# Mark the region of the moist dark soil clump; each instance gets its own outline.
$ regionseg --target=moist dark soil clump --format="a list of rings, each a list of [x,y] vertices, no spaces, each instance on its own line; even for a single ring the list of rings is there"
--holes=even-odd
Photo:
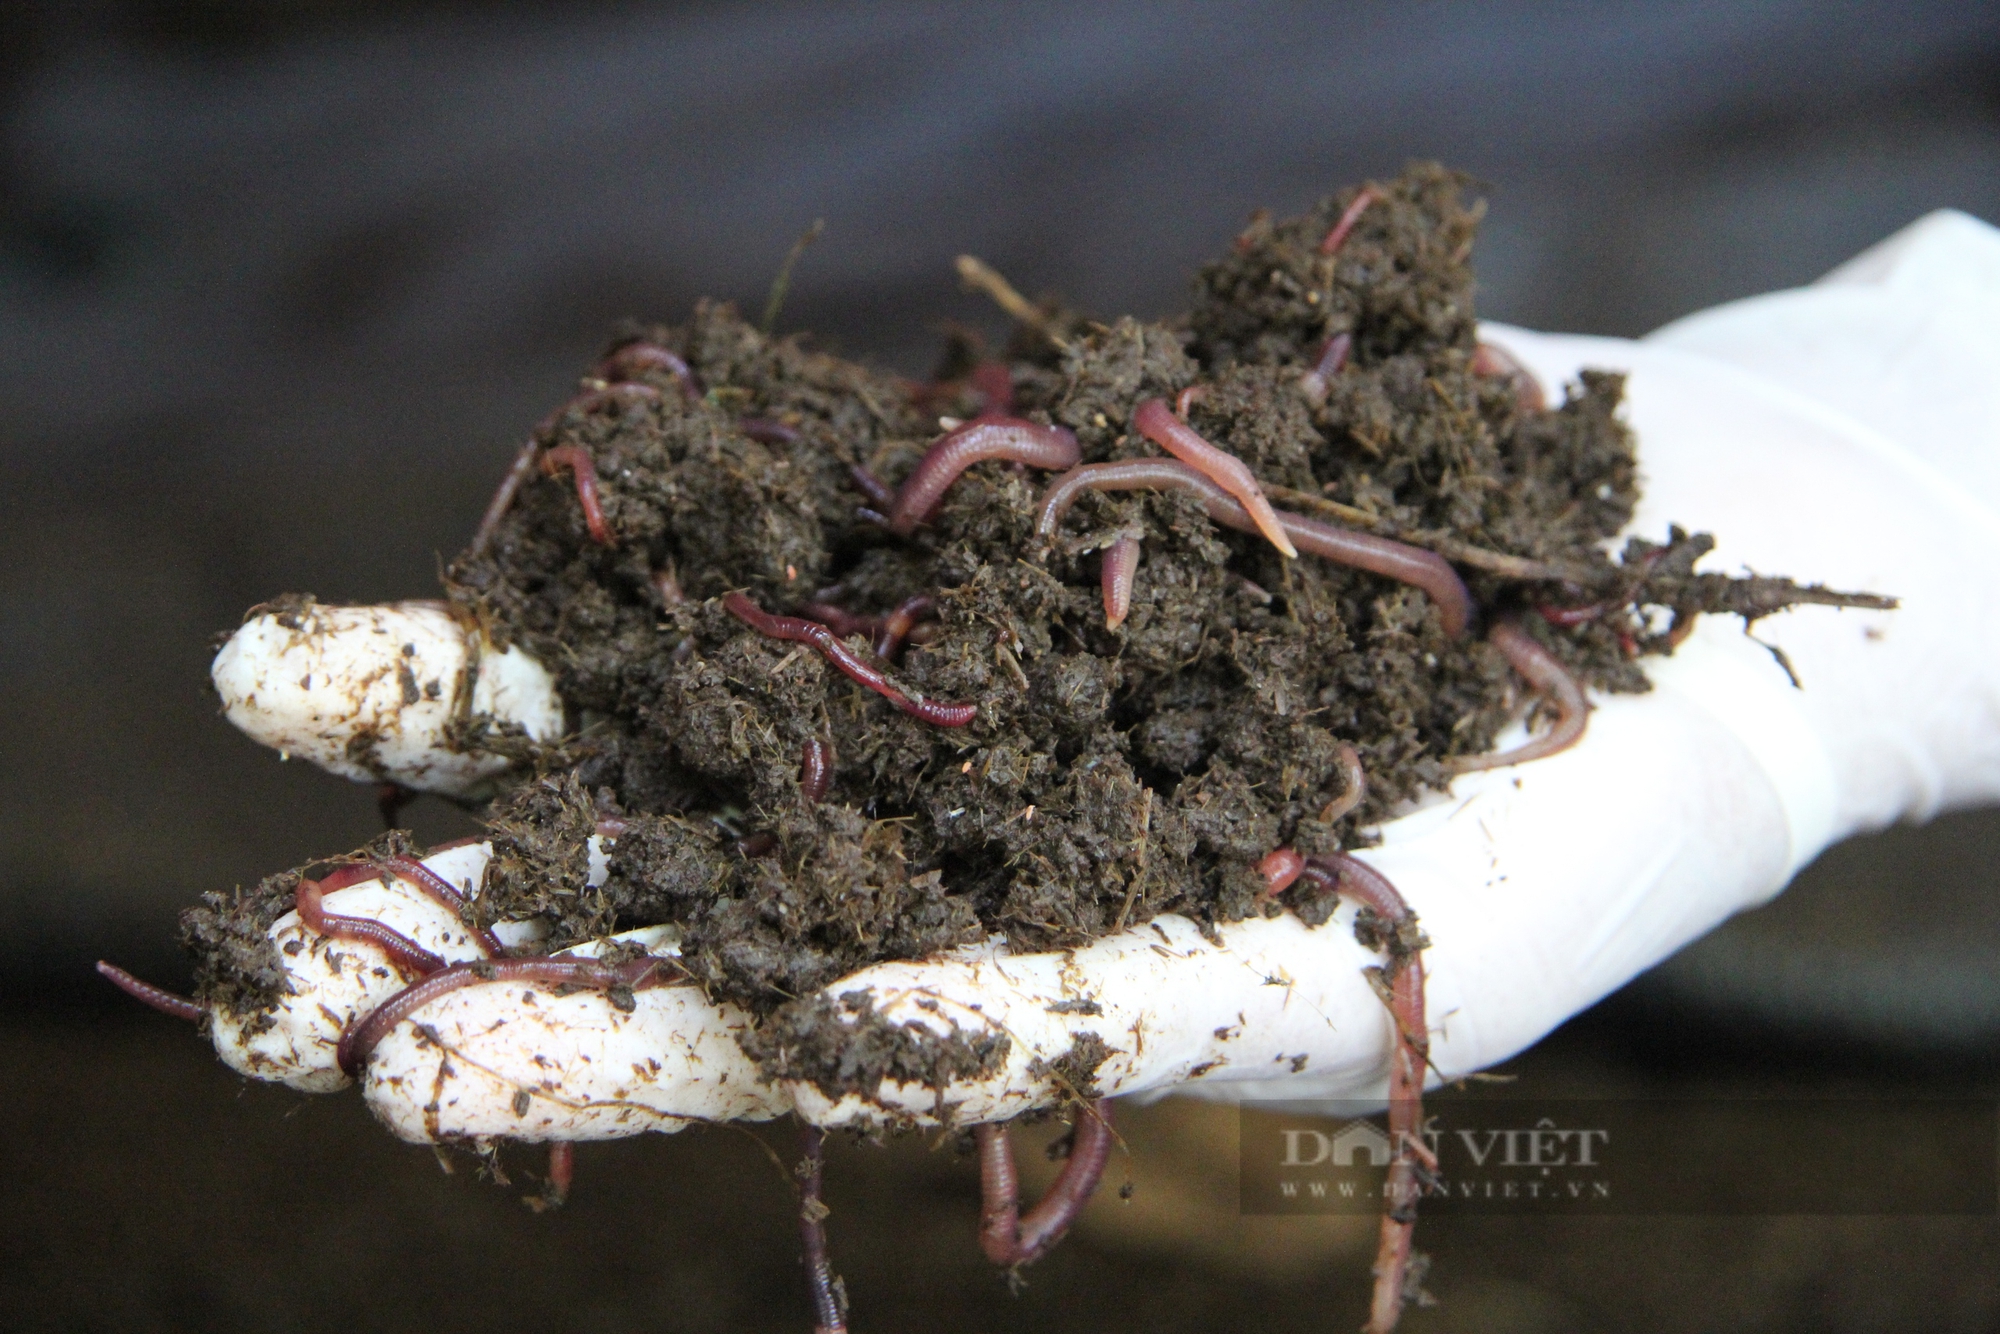
[[[1310,855],[1350,846],[1405,801],[1448,780],[1450,757],[1481,753],[1531,698],[1503,658],[1474,632],[1453,638],[1425,593],[1216,525],[1191,495],[1086,492],[1051,540],[1036,537],[1037,506],[1053,475],[995,461],[975,464],[908,538],[867,517],[856,468],[898,485],[950,419],[996,408],[994,359],[960,336],[933,380],[919,386],[760,332],[725,304],[701,304],[685,326],[628,329],[612,349],[645,342],[684,358],[693,380],[646,367],[626,377],[659,392],[580,396],[540,437],[594,460],[610,542],[593,540],[570,472],[532,476],[488,541],[450,567],[449,594],[556,672],[573,733],[489,812],[499,852],[479,912],[549,919],[551,949],[620,929],[675,923],[688,966],[711,992],[763,1016],[767,1064],[813,1040],[820,988],[863,965],[975,944],[998,932],[1021,951],[1069,947],[1171,910],[1209,925],[1281,908],[1260,897],[1259,858],[1287,843]],[[1553,408],[1477,345],[1470,258],[1479,213],[1459,175],[1423,164],[1382,185],[1332,255],[1320,246],[1355,190],[1284,222],[1256,221],[1196,277],[1190,311],[1166,322],[1092,322],[1049,301],[1002,354],[1013,415],[1074,431],[1086,464],[1159,454],[1132,424],[1138,403],[1203,385],[1187,421],[1247,464],[1277,506],[1440,551],[1463,573],[1483,618],[1525,610],[1528,629],[1584,682],[1610,691],[1644,690],[1634,657],[1665,650],[1698,610],[1753,616],[1814,595],[1789,583],[1692,574],[1708,539],[1674,533],[1663,548],[1635,542],[1617,562],[1600,549],[1630,519],[1639,484],[1615,375],[1586,374]],[[722,605],[733,591],[774,615],[877,620],[919,594],[935,608],[886,673],[909,696],[977,705],[966,727],[925,723],[837,671],[809,645],[767,638]],[[1143,550],[1127,620],[1108,629],[1098,562],[1121,535]],[[601,817],[624,820],[606,885],[587,887],[584,840]],[[1342,793],[1341,747],[1359,752],[1368,797],[1331,823],[1320,814]],[[813,744],[831,748],[832,781],[817,801],[801,786],[804,755]],[[865,1081],[903,1073],[888,1045],[850,1074]],[[1348,340],[1344,365],[1309,377],[1336,338]]]

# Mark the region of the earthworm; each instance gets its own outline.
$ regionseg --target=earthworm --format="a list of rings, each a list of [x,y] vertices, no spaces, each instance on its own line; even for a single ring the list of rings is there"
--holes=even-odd
[[[446,967],[444,960],[378,920],[327,913],[321,904],[326,891],[320,882],[301,878],[294,896],[295,908],[302,923],[315,932],[328,938],[365,941],[378,947],[402,970],[425,978]],[[381,873],[370,866],[362,879],[373,878]]]
[[[1451,758],[1446,764],[1455,773],[1466,773],[1514,765],[1550,756],[1571,747],[1585,734],[1588,706],[1580,685],[1565,667],[1513,619],[1499,619],[1488,632],[1488,640],[1529,684],[1553,702],[1558,716],[1548,732],[1509,751]]]
[[[1371,184],[1362,186],[1354,198],[1320,242],[1317,248],[1319,255],[1329,256],[1337,252],[1355,226],[1364,210],[1381,197]]]
[[[1573,628],[1587,623],[1603,614],[1606,608],[1604,603],[1594,603],[1585,606],[1567,607],[1537,606],[1534,610],[1551,625],[1560,628]]]
[[[802,1125],[803,1160],[798,1171],[800,1182],[800,1225],[804,1256],[814,1314],[814,1334],[845,1334],[846,1329],[839,1291],[829,1258],[824,1222],[828,1212],[821,1200],[823,1173],[823,1132],[816,1126]]]
[[[936,508],[951,484],[972,464],[987,459],[1006,458],[1047,470],[1074,468],[1081,456],[1076,438],[1067,428],[1043,425],[1013,417],[981,416],[947,433],[934,443],[896,493],[885,524],[891,532],[905,537]]]
[[[497,957],[505,952],[498,940],[486,928],[475,925],[470,918],[468,901],[461,893],[425,864],[412,858],[398,856],[382,859],[379,866],[415,884],[423,894],[450,911],[471,931],[489,957]]]
[[[630,382],[616,382],[588,390],[554,409],[538,423],[532,434],[537,440],[552,436],[566,416],[573,412],[587,414],[610,405],[626,406],[659,402],[662,397],[661,391],[649,384]]]
[[[198,1021],[205,1015],[205,1009],[195,1001],[149,983],[110,963],[101,960],[96,963],[96,971],[127,994],[163,1014],[193,1022]]]
[[[1198,384],[1185,387],[1176,397],[1174,408],[1175,415],[1186,421],[1191,408],[1207,398],[1209,388],[1207,384]]]
[[[630,380],[638,373],[649,370],[665,371],[675,378],[684,394],[691,401],[700,398],[702,392],[696,377],[684,359],[662,345],[639,339],[615,350],[598,363],[599,378],[616,383]]]
[[[779,420],[762,417],[743,417],[739,423],[739,429],[749,438],[766,444],[789,443],[796,442],[801,436],[797,429]]]
[[[1012,412],[1014,389],[1012,373],[1003,361],[983,361],[974,366],[968,377],[972,388],[982,399],[981,416],[1004,417]]]
[[[753,860],[768,856],[778,848],[778,839],[776,834],[769,831],[760,831],[740,838],[734,843],[735,850],[746,859]]]
[[[552,477],[565,466],[571,470],[579,500],[591,538],[601,545],[611,545],[613,540],[601,507],[594,462],[587,450],[579,446],[567,445],[549,449],[541,455],[540,466],[544,474]]]
[[[394,995],[342,1035],[335,1053],[340,1069],[354,1078],[380,1042],[397,1024],[436,998],[478,983],[526,981],[604,989],[623,987],[635,990],[678,983],[682,972],[673,960],[653,955],[621,964],[612,965],[593,959],[543,957],[471,961],[442,967]],[[672,968],[671,976],[661,971]]]
[[[1366,776],[1355,747],[1344,742],[1338,745],[1336,755],[1344,780],[1343,792],[1324,808],[1319,817],[1322,822],[1330,824],[1352,812],[1364,799],[1366,792]]]
[[[1005,1124],[983,1124],[973,1127],[981,1171],[982,1207],[980,1235],[981,1248],[992,1263],[1010,1268],[1035,1261],[1060,1239],[1078,1217],[1099,1182],[1113,1143],[1109,1099],[1098,1099],[1079,1108],[1067,1161],[1041,1200],[1023,1217],[1019,1211],[1019,1183],[1011,1145]]]
[[[1261,859],[1256,868],[1258,873],[1265,881],[1265,888],[1257,895],[1260,900],[1271,899],[1282,893],[1296,881],[1305,869],[1305,859],[1291,847],[1285,846],[1274,850]]]
[[[873,640],[881,625],[881,618],[852,613],[827,601],[811,601],[801,605],[799,611],[803,617],[825,623],[839,637],[843,639],[858,634]]]
[[[669,565],[653,570],[651,577],[651,582],[663,605],[670,608],[684,604],[687,599],[673,567]]]
[[[574,1180],[575,1148],[573,1141],[557,1140],[549,1145],[549,1162],[548,1189],[549,1203],[559,1205],[567,1200]]]
[[[1536,377],[1514,356],[1499,346],[1482,342],[1478,344],[1470,363],[1472,374],[1506,379],[1513,385],[1517,408],[1525,413],[1545,411],[1547,404],[1545,392]]]
[[[1126,620],[1141,552],[1140,540],[1128,534],[1119,537],[1102,555],[1101,579],[1107,629],[1116,629]]]
[[[960,727],[969,724],[977,713],[976,704],[949,704],[908,695],[845,645],[828,626],[815,621],[771,615],[741,592],[730,592],[723,600],[725,609],[760,633],[773,638],[809,644],[850,678],[887,698],[900,709],[918,719],[942,727]]]
[[[1294,558],[1299,554],[1246,465],[1239,459],[1209,442],[1166,407],[1164,399],[1154,398],[1143,401],[1134,412],[1133,423],[1137,430],[1175,456],[1211,478],[1245,507],[1257,529],[1286,556]]]
[[[1386,1334],[1395,1327],[1406,1298],[1418,1199],[1423,1182],[1419,1168],[1435,1172],[1436,1162],[1422,1138],[1422,1091],[1429,1060],[1421,950],[1426,946],[1414,913],[1391,882],[1372,867],[1344,854],[1306,859],[1302,874],[1316,885],[1360,902],[1379,922],[1367,928],[1357,920],[1357,935],[1365,946],[1382,949],[1388,957],[1383,979],[1384,998],[1397,1033],[1390,1065],[1388,1129],[1395,1152],[1383,1188],[1384,1210],[1375,1269],[1375,1283],[1367,1334]]]
[[[475,557],[485,552],[498,525],[505,516],[540,455],[542,439],[552,434],[566,414],[573,410],[587,412],[612,402],[624,403],[658,401],[662,395],[651,384],[617,383],[577,396],[553,411],[539,423],[518,452],[495,492],[468,547],[468,555]]]
[[[896,499],[896,491],[875,477],[870,471],[859,465],[850,465],[849,472],[851,478],[878,511],[886,512],[893,507]]]
[[[1274,511],[1281,526],[1301,549],[1345,565],[1397,580],[1423,590],[1437,606],[1445,633],[1455,637],[1465,631],[1474,610],[1471,596],[1448,561],[1437,554],[1393,540],[1347,530],[1287,512]],[[1210,478],[1183,463],[1165,459],[1136,459],[1077,467],[1056,480],[1044,495],[1037,519],[1037,535],[1052,537],[1067,510],[1084,490],[1176,489],[1196,494],[1213,520],[1244,532],[1256,531],[1253,520],[1238,502]]]
[[[935,610],[934,598],[920,594],[906,600],[881,621],[873,642],[873,649],[876,655],[886,661],[894,661],[904,642],[920,618]]]
[[[1332,336],[1325,341],[1312,369],[1306,372],[1300,379],[1300,388],[1315,405],[1323,403],[1328,393],[1331,380],[1343,368],[1350,353],[1353,341],[1351,333],[1343,332]]]
[[[804,742],[800,783],[803,794],[808,804],[818,804],[824,797],[832,782],[834,760],[832,748],[825,740],[815,737]]]
[[[393,856],[377,860],[349,863],[338,867],[314,883],[319,897],[356,885],[392,876],[403,878],[414,884],[421,893],[454,914],[461,922],[468,925],[489,955],[505,953],[503,947],[485,929],[470,926],[467,900],[461,893],[425,864],[413,858]],[[448,845],[432,848],[433,853],[447,850]],[[336,918],[327,919],[339,922],[361,919]]]

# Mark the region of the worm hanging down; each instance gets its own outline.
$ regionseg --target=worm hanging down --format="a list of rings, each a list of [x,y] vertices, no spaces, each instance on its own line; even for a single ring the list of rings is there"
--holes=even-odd
[[[1454,773],[1469,773],[1524,763],[1561,752],[1575,744],[1585,733],[1589,707],[1579,684],[1559,661],[1510,617],[1497,621],[1488,632],[1488,641],[1503,654],[1516,671],[1555,706],[1557,719],[1548,732],[1508,751],[1451,758],[1447,763]]]
[[[1017,1170],[1006,1125],[989,1123],[975,1126],[974,1133],[980,1163],[982,1202],[980,1241],[985,1255],[994,1264],[1011,1269],[1037,1260],[1065,1234],[1097,1188],[1113,1144],[1109,1099],[1100,1099],[1078,1106],[1070,1151],[1062,1169],[1041,1200],[1025,1215],[1020,1214]]]
[[[824,1132],[816,1126],[801,1124],[803,1158],[797,1173],[800,1179],[800,1228],[810,1297],[814,1313],[814,1334],[846,1334],[843,1287],[833,1271],[828,1251],[825,1221],[828,1212],[821,1198],[824,1166]]]
[[[1438,608],[1445,633],[1455,637],[1466,630],[1474,609],[1470,594],[1448,561],[1435,553],[1392,540],[1336,527],[1281,510],[1274,517],[1300,549],[1348,566],[1391,578],[1423,590]],[[1069,508],[1084,490],[1178,489],[1198,496],[1212,520],[1243,532],[1258,531],[1253,519],[1238,501],[1208,476],[1177,460],[1137,459],[1078,467],[1058,478],[1044,495],[1037,521],[1037,535],[1051,538]]]
[[[1179,459],[1209,477],[1244,507],[1256,528],[1284,555],[1293,559],[1299,554],[1248,467],[1233,455],[1213,445],[1172,412],[1164,399],[1154,398],[1140,403],[1133,416],[1135,429]]]
[[[1437,1163],[1423,1138],[1422,1092],[1430,1061],[1421,951],[1428,945],[1415,915],[1392,882],[1365,863],[1342,854],[1303,860],[1299,875],[1360,903],[1364,911],[1356,923],[1356,937],[1366,946],[1383,950],[1388,959],[1377,980],[1377,989],[1389,1011],[1396,1035],[1391,1052],[1388,1125],[1394,1153],[1383,1189],[1384,1204],[1370,1321],[1364,1334],[1386,1334],[1397,1325],[1403,1305],[1414,1296],[1413,1242],[1418,1202],[1427,1179],[1435,1179]]]

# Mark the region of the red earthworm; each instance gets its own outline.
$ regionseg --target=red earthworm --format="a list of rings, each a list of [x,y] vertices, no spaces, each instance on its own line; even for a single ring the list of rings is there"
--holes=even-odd
[[[1285,846],[1274,850],[1261,859],[1256,868],[1258,873],[1265,881],[1265,888],[1257,895],[1260,900],[1273,898],[1282,893],[1294,883],[1305,869],[1305,859],[1291,847]]]
[[[624,987],[635,990],[679,983],[684,974],[675,961],[657,955],[613,965],[593,959],[542,957],[472,961],[443,967],[400,991],[343,1034],[335,1051],[339,1067],[354,1078],[378,1045],[398,1023],[440,996],[478,983],[526,981],[602,989]]]
[[[804,743],[800,783],[802,792],[808,804],[818,804],[824,797],[831,784],[834,772],[834,753],[829,743],[815,736]]]
[[[1102,555],[1101,581],[1107,629],[1115,629],[1122,625],[1128,616],[1133,588],[1141,552],[1141,545],[1138,539],[1128,534],[1121,535]]]
[[[205,1008],[195,1001],[149,983],[110,963],[101,960],[96,963],[96,971],[131,997],[164,1014],[197,1023],[206,1013]]]
[[[1300,379],[1300,388],[1315,405],[1323,403],[1328,393],[1331,380],[1343,368],[1350,353],[1353,341],[1351,333],[1343,332],[1330,337],[1325,341],[1312,369],[1306,372]]]
[[[1337,252],[1355,226],[1364,210],[1381,197],[1372,185],[1363,186],[1320,242],[1317,249],[1320,255],[1329,256]]]
[[[906,600],[881,621],[873,643],[873,649],[876,655],[886,661],[894,661],[905,640],[920,618],[934,612],[935,600],[927,595],[918,595]]]
[[[378,812],[382,817],[385,830],[395,829],[402,809],[417,797],[419,793],[398,783],[385,781],[377,784],[375,790]]]
[[[878,617],[855,614],[826,601],[811,601],[801,605],[799,611],[803,617],[825,623],[841,639],[859,634],[872,640],[880,628],[882,620]]]
[[[849,474],[858,487],[868,498],[877,511],[886,512],[893,508],[896,497],[896,491],[878,479],[867,469],[859,465],[850,465]]]
[[[578,396],[554,410],[539,423],[516,455],[490,502],[468,548],[468,556],[477,557],[485,552],[498,525],[505,516],[540,456],[542,439],[552,434],[566,414],[573,410],[587,412],[612,402],[622,403],[656,401],[661,397],[658,390],[647,384],[613,384]]]
[[[761,831],[738,839],[735,844],[735,850],[746,859],[759,859],[769,855],[779,847],[777,835],[769,831]]]
[[[567,1201],[574,1180],[575,1146],[573,1141],[560,1140],[549,1143],[548,1204],[559,1205]]]
[[[319,891],[323,895],[384,878],[381,867],[376,862],[364,860],[340,864],[316,881]]]
[[[984,361],[975,365],[968,377],[972,388],[982,399],[981,416],[1004,417],[1012,412],[1014,385],[1011,371],[1005,363],[997,361]]]
[[[1319,817],[1322,822],[1330,824],[1352,812],[1364,799],[1366,792],[1366,776],[1355,747],[1344,742],[1338,745],[1336,755],[1344,780],[1343,792],[1324,808]]]
[[[552,477],[565,466],[571,470],[579,500],[591,538],[601,545],[611,545],[613,539],[601,507],[594,462],[586,449],[579,446],[567,445],[549,449],[541,455],[540,466],[544,474]]]
[[[614,383],[628,381],[643,370],[664,371],[675,378],[686,397],[691,401],[702,397],[699,382],[684,359],[662,345],[639,339],[618,348],[604,358],[598,365],[598,377]]]
[[[572,413],[588,414],[610,405],[626,406],[658,402],[662,397],[661,392],[651,384],[619,382],[588,390],[554,409],[537,425],[532,434],[536,439],[545,439],[553,435],[565,417]]]
[[[739,428],[748,438],[767,444],[792,443],[800,439],[800,433],[796,428],[776,419],[760,417],[743,417],[739,423]]]
[[[905,641],[908,645],[919,646],[926,645],[934,641],[942,630],[941,623],[936,621],[924,621],[912,627]]]
[[[1510,618],[1497,621],[1488,632],[1488,641],[1503,654],[1516,671],[1554,704],[1558,717],[1548,732],[1508,751],[1448,759],[1447,766],[1455,773],[1474,772],[1524,763],[1558,753],[1577,743],[1586,730],[1588,705],[1580,685],[1557,658],[1525,632],[1519,623]]]
[[[1533,609],[1551,625],[1561,628],[1573,628],[1587,623],[1603,614],[1607,607],[1602,602],[1584,606],[1566,607],[1538,606]]]
[[[629,822],[623,818],[612,816],[600,816],[595,823],[594,832],[602,838],[614,840],[624,834],[629,826]]]
[[[1047,470],[1070,469],[1080,460],[1080,449],[1074,435],[1064,427],[1040,425],[1020,418],[981,416],[950,431],[935,441],[897,492],[885,526],[892,532],[905,537],[934,511],[953,482],[973,463],[994,458],[1010,459]]]
[[[970,723],[978,711],[975,704],[947,704],[910,695],[888,680],[882,672],[856,655],[824,623],[769,614],[741,592],[731,592],[724,597],[724,608],[758,632],[777,639],[807,643],[850,678],[884,696],[903,711],[925,722],[944,727],[960,727]]]
[[[1154,398],[1142,402],[1134,412],[1133,423],[1137,430],[1172,454],[1215,480],[1223,489],[1242,503],[1260,532],[1287,557],[1296,557],[1298,553],[1254,477],[1240,459],[1207,441],[1168,409],[1164,399]]]
[[[406,856],[387,856],[375,862],[350,862],[329,872],[314,882],[320,897],[373,880],[400,878],[412,883],[424,897],[450,912],[470,929],[488,954],[505,954],[499,942],[484,928],[470,924],[466,899],[450,882],[414,858]],[[474,838],[447,846],[463,846],[468,842],[485,842]],[[361,918],[329,918],[335,922],[348,922]],[[444,845],[431,851],[444,853]]]
[[[1006,1125],[984,1124],[974,1127],[981,1172],[982,1206],[980,1237],[983,1252],[992,1263],[1010,1268],[1035,1261],[1060,1239],[1078,1217],[1099,1182],[1113,1143],[1109,1099],[1098,1099],[1078,1108],[1068,1159],[1042,1199],[1023,1217],[1019,1211],[1019,1183]]]
[[[1197,384],[1183,388],[1176,397],[1174,409],[1176,415],[1185,421],[1192,407],[1206,398],[1209,388],[1207,384]]]
[[[1274,511],[1279,523],[1300,549],[1336,562],[1403,582],[1425,591],[1438,608],[1444,630],[1454,637],[1465,631],[1474,609],[1470,594],[1447,560],[1435,553],[1378,536],[1351,531],[1286,512]],[[1079,467],[1057,479],[1044,495],[1037,519],[1037,535],[1051,537],[1068,509],[1083,490],[1179,489],[1196,495],[1215,522],[1246,532],[1257,531],[1253,520],[1238,502],[1205,474],[1178,461],[1163,459],[1135,459]]]
[[[823,1150],[823,1133],[818,1127],[802,1124],[803,1161],[798,1172],[800,1180],[800,1208],[799,1217],[805,1264],[814,1313],[814,1334],[846,1334],[842,1301],[842,1288],[831,1267],[824,1224],[828,1212],[821,1199],[824,1163]]]
[[[1422,951],[1426,944],[1414,913],[1391,882],[1372,867],[1344,854],[1307,859],[1303,875],[1319,886],[1360,902],[1379,922],[1367,929],[1357,920],[1357,934],[1366,946],[1383,949],[1387,956],[1382,989],[1398,1037],[1391,1053],[1388,1124],[1394,1154],[1383,1189],[1384,1208],[1368,1334],[1386,1334],[1395,1327],[1404,1303],[1423,1169],[1435,1173],[1437,1162],[1422,1138],[1422,1093],[1429,1062]]]
[[[1545,411],[1547,404],[1545,392],[1536,377],[1513,355],[1499,346],[1482,342],[1477,345],[1469,367],[1473,374],[1507,379],[1513,385],[1517,408],[1525,413]]]
[[[295,892],[295,907],[302,924],[324,937],[368,942],[380,949],[403,971],[426,977],[446,967],[444,960],[376,919],[329,914],[323,909],[322,900],[327,890],[318,882],[302,878]],[[365,880],[381,873],[369,866]]]
[[[452,912],[473,935],[489,957],[497,957],[505,953],[504,948],[488,929],[475,925],[469,915],[469,904],[465,896],[422,862],[406,857],[389,857],[378,864],[398,876],[415,884],[426,896]]]

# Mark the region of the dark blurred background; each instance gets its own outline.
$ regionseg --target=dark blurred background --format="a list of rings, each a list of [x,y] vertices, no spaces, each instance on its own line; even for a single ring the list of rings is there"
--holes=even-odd
[[[376,1132],[357,1103],[241,1088],[191,1036],[121,1000],[88,971],[100,955],[182,986],[174,915],[197,895],[359,843],[379,826],[370,793],[261,751],[218,719],[204,680],[211,636],[281,590],[361,602],[429,594],[528,425],[564,396],[619,318],[679,319],[705,293],[757,308],[794,237],[824,217],[779,324],[843,353],[920,375],[947,321],[1001,328],[953,279],[953,255],[978,253],[1031,292],[1056,289],[1096,313],[1164,314],[1254,207],[1293,212],[1339,185],[1435,156],[1488,182],[1492,209],[1476,254],[1483,314],[1536,327],[1633,335],[1708,304],[1802,282],[1934,207],[2000,220],[2000,8],[1988,3],[1449,3],[1284,7],[492,4],[141,0],[0,6],[0,691],[0,909],[8,1168],[0,1192],[0,1324],[23,1329],[797,1329],[804,1320],[783,1186],[760,1148],[732,1130],[585,1150],[578,1198],[552,1218]],[[1773,907],[1746,916],[1561,1031],[1512,1067],[1541,1089],[1626,1094],[2000,1094],[2000,897],[1988,892],[2000,821],[1970,813],[1836,849]],[[915,1141],[836,1157],[834,1242],[865,1328],[1352,1328],[1366,1294],[1367,1228],[1235,1215],[1232,1113],[1171,1103],[1130,1116],[1134,1202],[1107,1201],[1017,1299],[976,1263],[971,1167]],[[1993,1219],[1459,1220],[1425,1229],[1443,1306],[1410,1314],[1410,1330],[2000,1328],[2000,1230]],[[423,802],[410,815],[431,838],[464,832],[463,815]]]

